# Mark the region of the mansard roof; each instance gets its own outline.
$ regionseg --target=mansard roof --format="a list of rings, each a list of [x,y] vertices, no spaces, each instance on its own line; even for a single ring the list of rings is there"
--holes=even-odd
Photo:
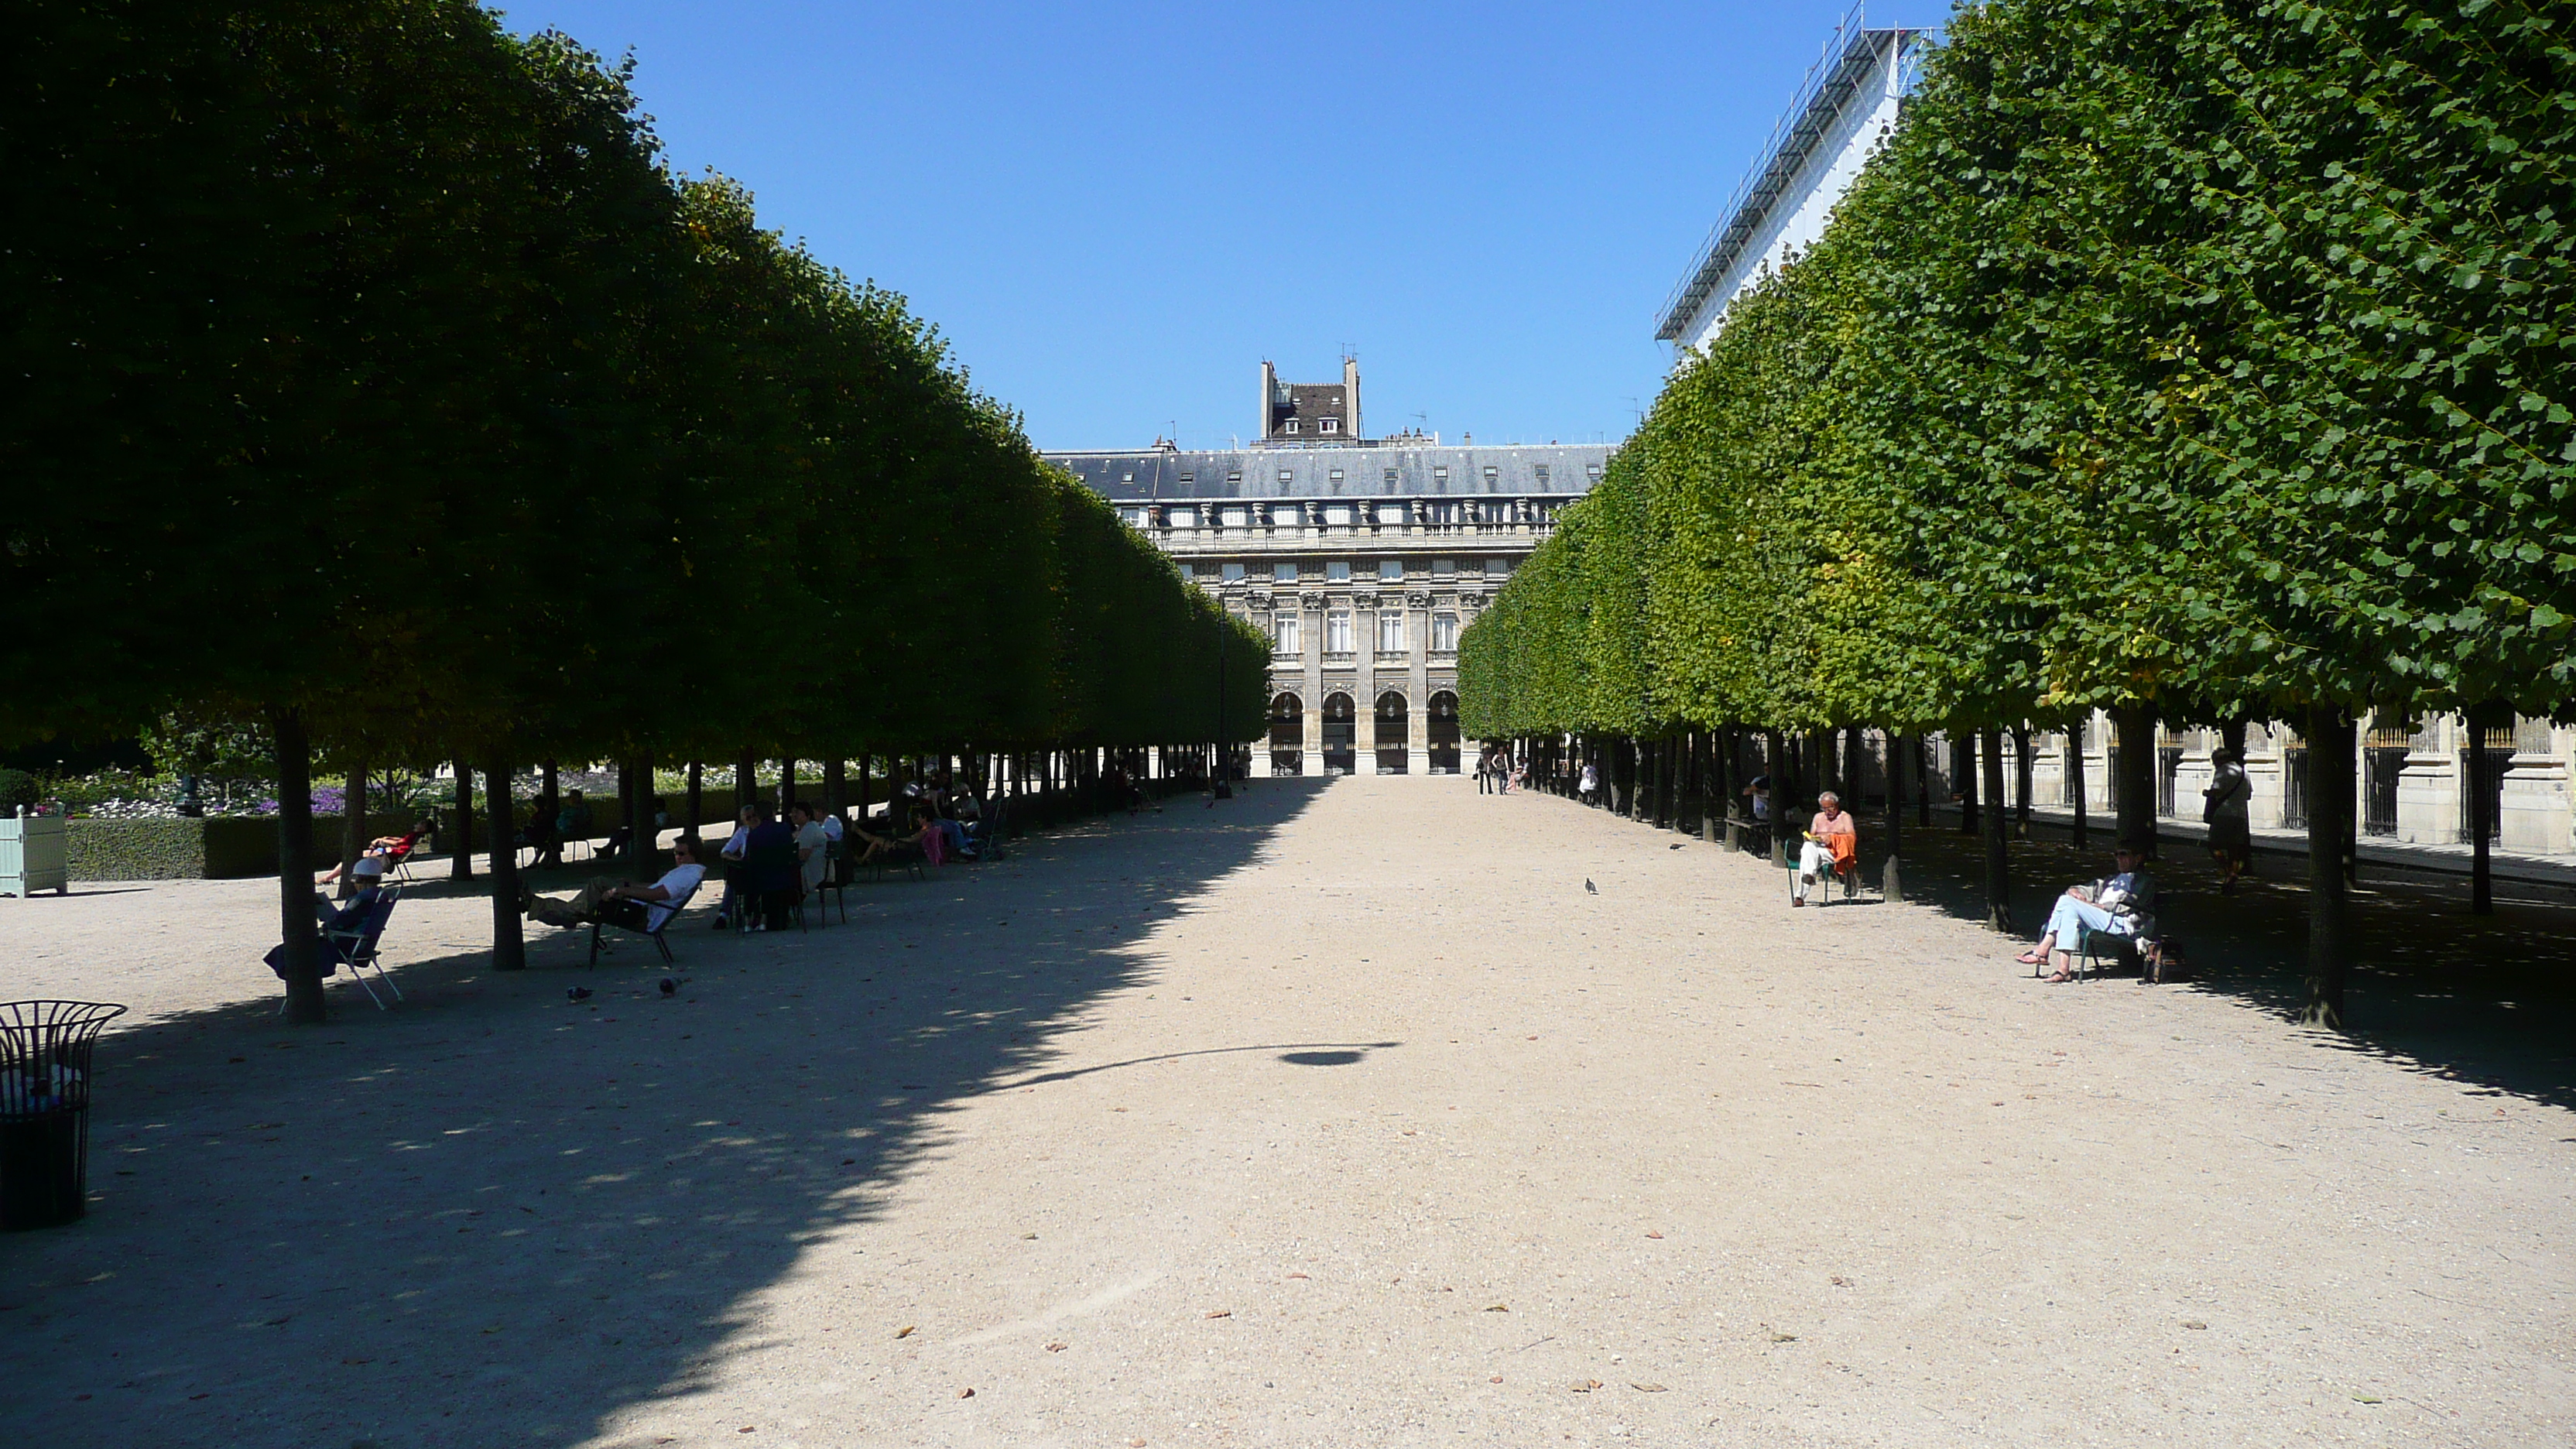
[[[1553,444],[1492,447],[1415,445],[1387,439],[1364,446],[1256,448],[1206,451],[1168,450],[1051,451],[1042,455],[1112,501],[1170,501],[1191,499],[1510,495],[1579,495],[1590,490],[1614,448],[1608,444]]]

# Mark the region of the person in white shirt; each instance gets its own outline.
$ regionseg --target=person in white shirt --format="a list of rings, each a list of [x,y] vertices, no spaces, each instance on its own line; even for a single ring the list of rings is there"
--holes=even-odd
[[[736,829],[718,853],[724,865],[726,886],[724,898],[714,922],[716,929],[727,929],[733,922],[736,910],[742,907],[748,893],[744,885],[745,873],[742,868],[751,828],[759,822],[757,808],[745,805],[738,813]]]
[[[650,932],[664,925],[705,877],[704,867],[697,862],[695,841],[683,834],[673,845],[674,866],[651,884],[620,881],[609,877],[594,878],[569,902],[522,891],[523,910],[527,916],[551,927],[570,928],[604,923]]]
[[[801,801],[791,805],[790,818],[795,828],[795,839],[800,867],[803,893],[810,894],[822,884],[828,869],[828,835],[812,809]]]

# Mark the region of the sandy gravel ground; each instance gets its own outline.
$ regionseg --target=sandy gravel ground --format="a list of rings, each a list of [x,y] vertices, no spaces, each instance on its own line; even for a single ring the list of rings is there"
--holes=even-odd
[[[1034,841],[1011,861],[853,891],[849,926],[745,939],[675,926],[686,986],[664,1003],[640,942],[588,977],[575,937],[548,937],[524,975],[480,970],[486,902],[425,889],[396,918],[405,1006],[382,1015],[342,984],[327,1029],[281,1029],[263,968],[271,899],[260,883],[196,883],[0,904],[0,995],[122,999],[139,1010],[103,1052],[89,1221],[0,1240],[0,1443],[29,1446],[1886,1444],[2563,1445],[2576,1441],[2576,1116],[2548,1094],[2498,1092],[2305,1034],[2221,991],[2035,984],[1982,929],[1921,905],[1787,911],[1777,873],[1549,798],[1484,799],[1462,779],[1263,783],[1228,806],[1110,819]]]

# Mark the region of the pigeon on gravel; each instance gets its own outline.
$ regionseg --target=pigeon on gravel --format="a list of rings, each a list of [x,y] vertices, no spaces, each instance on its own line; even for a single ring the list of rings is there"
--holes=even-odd
[[[1599,893],[1597,887],[1591,879],[1587,878],[1583,883],[1587,893],[1596,895]]]
[[[566,995],[569,1000],[577,1002],[588,999],[595,993],[588,987],[575,986],[567,989]]]
[[[676,980],[666,976],[659,983],[659,993],[666,998],[675,996],[678,988]]]

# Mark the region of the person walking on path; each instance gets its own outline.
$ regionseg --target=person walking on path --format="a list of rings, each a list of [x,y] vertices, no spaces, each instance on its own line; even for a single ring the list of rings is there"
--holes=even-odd
[[[2251,866],[2250,809],[2251,787],[2238,752],[2223,746],[2212,752],[2212,781],[2204,790],[2204,821],[2208,827],[2207,846],[2221,868],[2221,894],[2233,894],[2240,876]]]
[[[1582,767],[1578,784],[1578,792],[1583,803],[1587,805],[1598,805],[1599,777],[1597,765],[1588,759]]]
[[[1856,867],[1857,839],[1853,817],[1841,810],[1838,794],[1827,790],[1818,797],[1819,808],[1801,844],[1796,882],[1793,892],[1793,907],[1804,907],[1808,893],[1820,876],[1831,877]],[[1825,897],[1830,901],[1830,884]]]

